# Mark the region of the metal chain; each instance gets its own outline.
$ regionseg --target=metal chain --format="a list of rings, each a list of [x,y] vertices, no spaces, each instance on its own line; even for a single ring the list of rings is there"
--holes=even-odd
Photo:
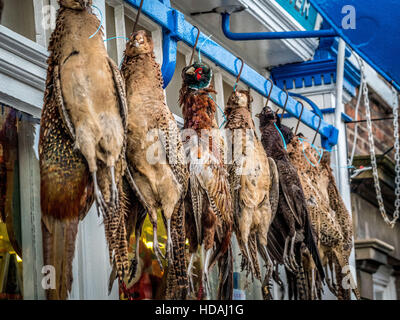
[[[400,200],[400,154],[399,133],[398,110],[398,96],[396,91],[393,87],[393,101],[392,105],[394,118],[393,121],[395,144],[394,143],[395,151],[395,171],[396,175],[395,180],[395,193],[396,197],[395,204],[395,209],[392,220],[389,219],[385,209],[379,179],[376,158],[373,134],[369,100],[367,81],[365,76],[362,77],[363,86],[364,104],[366,108],[366,114],[370,152],[372,169],[376,194],[380,212],[385,222],[393,228],[399,218]],[[364,64],[361,65],[362,73],[364,75]]]

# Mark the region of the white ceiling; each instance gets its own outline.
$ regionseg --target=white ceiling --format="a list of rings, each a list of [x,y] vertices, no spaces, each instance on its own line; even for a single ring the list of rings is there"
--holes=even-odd
[[[236,55],[243,57],[247,63],[259,72],[263,72],[270,67],[285,64],[307,60],[312,58],[313,52],[317,44],[315,40],[271,40],[249,41],[233,41],[226,38],[222,32],[221,23],[222,19],[220,15],[215,13],[193,16],[189,14],[193,12],[207,11],[219,6],[234,5],[246,3],[251,3],[251,8],[239,13],[232,14],[231,19],[231,32],[261,32],[272,31],[273,27],[268,28],[268,24],[272,26],[271,19],[267,19],[267,15],[271,15],[271,13],[261,1],[254,0],[250,1],[240,0],[171,0],[171,6],[184,13],[187,21],[197,26],[206,34],[212,34],[213,40],[219,43]],[[276,24],[280,30],[286,30],[287,21],[280,23],[279,16]]]

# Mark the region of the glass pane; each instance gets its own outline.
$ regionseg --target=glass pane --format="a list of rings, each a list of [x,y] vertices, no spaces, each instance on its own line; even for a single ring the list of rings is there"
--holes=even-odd
[[[115,15],[114,8],[106,4],[106,39],[109,39],[116,36],[115,17]],[[106,42],[108,54],[113,59],[116,64],[118,64],[117,48],[116,39],[113,39]]]
[[[22,299],[22,274],[21,227],[20,194],[18,156],[18,125],[19,119],[26,121],[21,118],[21,114],[9,107],[2,105],[0,107],[0,299]]]
[[[3,0],[4,4],[2,15],[0,20],[2,25],[23,36],[33,41],[36,41],[35,29],[33,1],[31,0]]]
[[[179,92],[181,88],[182,84],[182,80],[181,73],[183,69],[186,65],[185,57],[182,53],[178,52],[177,55],[176,68],[172,79],[166,89],[167,102],[168,106],[173,113],[181,117],[182,117],[182,111],[178,101],[179,99]]]

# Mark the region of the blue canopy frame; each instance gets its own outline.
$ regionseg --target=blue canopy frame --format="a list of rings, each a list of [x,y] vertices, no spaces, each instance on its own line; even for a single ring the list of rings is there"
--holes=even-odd
[[[163,31],[163,61],[162,70],[164,81],[164,87],[168,85],[175,71],[177,51],[177,42],[182,41],[193,48],[197,34],[197,30],[189,23],[185,19],[184,15],[176,9],[170,7],[169,0],[146,0],[143,5],[142,12],[162,27]],[[235,56],[202,33],[201,32],[199,39],[202,54],[219,66],[236,77],[241,67],[241,61]],[[316,131],[320,126],[318,131],[321,137],[321,143],[323,148],[330,150],[337,144],[338,138],[338,130],[332,125],[324,121],[319,125],[320,118],[310,110],[305,109],[302,115],[301,120],[304,124]],[[241,81],[267,98],[271,89],[271,84],[268,80],[253,69],[245,64],[241,76]],[[286,93],[276,86],[273,86],[270,98],[275,104],[282,108],[286,99]],[[287,102],[286,111],[296,118],[300,118],[301,107],[294,98],[289,97]],[[126,0],[124,1],[137,9],[140,4],[140,0]]]
[[[400,17],[399,0],[386,0],[382,1],[370,0],[310,0],[311,3],[342,39],[368,63],[373,68],[400,92],[400,63],[395,63],[400,53],[400,33],[396,27],[399,26]],[[355,21],[354,29],[349,25],[344,26],[342,22],[347,22],[347,16],[351,17],[351,11],[354,15]]]

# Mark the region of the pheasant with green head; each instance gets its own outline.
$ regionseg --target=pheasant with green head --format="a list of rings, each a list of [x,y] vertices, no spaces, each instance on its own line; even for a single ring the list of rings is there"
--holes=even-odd
[[[185,84],[191,89],[198,90],[206,88],[210,86],[213,74],[211,68],[207,65],[203,63],[199,62],[194,62],[193,64],[183,69],[182,73],[182,77]]]

